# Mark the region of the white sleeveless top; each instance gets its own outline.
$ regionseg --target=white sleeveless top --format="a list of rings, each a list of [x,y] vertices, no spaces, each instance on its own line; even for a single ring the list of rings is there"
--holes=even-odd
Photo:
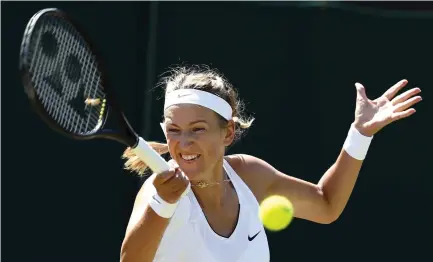
[[[240,208],[238,221],[235,229],[230,237],[226,238],[215,233],[208,223],[206,218],[192,190],[184,197],[180,201],[175,213],[171,219],[154,258],[154,262],[266,262],[270,262],[270,255],[267,238],[263,226],[260,221],[258,215],[258,211],[259,205],[255,197],[249,188],[230,166],[225,159],[223,165],[226,172],[231,180],[239,198]]]

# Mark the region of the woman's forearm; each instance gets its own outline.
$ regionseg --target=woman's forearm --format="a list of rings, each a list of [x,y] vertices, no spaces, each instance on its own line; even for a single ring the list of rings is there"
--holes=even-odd
[[[362,160],[358,160],[352,157],[343,149],[342,150],[336,161],[327,171],[322,177],[318,183],[329,205],[330,211],[335,220],[339,217],[343,211],[349,199],[354,187],[363,162]]]
[[[149,206],[144,209],[144,214],[136,224],[127,232],[121,248],[121,262],[149,262],[153,261],[157,250],[170,220],[159,216]]]

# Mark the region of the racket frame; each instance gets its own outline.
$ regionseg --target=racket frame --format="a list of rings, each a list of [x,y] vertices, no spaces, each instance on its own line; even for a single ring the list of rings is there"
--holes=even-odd
[[[27,24],[21,46],[20,55],[19,69],[21,73],[25,92],[29,98],[32,106],[36,112],[46,123],[50,128],[63,135],[78,140],[88,140],[98,138],[103,138],[110,139],[132,146],[138,144],[138,136],[133,130],[125,116],[121,113],[116,117],[121,117],[123,121],[122,126],[126,132],[125,136],[129,137],[133,136],[133,139],[125,139],[122,135],[110,130],[102,130],[105,124],[111,111],[114,112],[119,111],[118,107],[116,106],[113,98],[108,90],[105,78],[104,70],[102,69],[100,56],[97,56],[94,46],[90,42],[84,30],[79,26],[62,11],[56,8],[47,8],[41,10],[34,14]],[[105,107],[105,111],[101,122],[90,132],[82,134],[73,133],[66,130],[57,123],[46,111],[38,97],[32,83],[32,77],[30,72],[29,57],[30,46],[35,26],[39,20],[43,15],[56,16],[65,20],[73,26],[78,31],[85,42],[88,48],[92,51],[92,55],[98,58],[97,63],[97,68],[101,75],[101,85],[104,89],[104,93],[106,97],[108,106]]]
[[[124,114],[117,105],[113,96],[109,89],[105,80],[105,75],[101,65],[101,57],[97,55],[94,47],[90,42],[83,29],[75,23],[63,12],[56,8],[47,8],[39,11],[32,16],[27,25],[24,34],[21,46],[19,64],[19,69],[21,73],[25,92],[27,95],[34,110],[47,125],[53,130],[65,136],[78,140],[88,140],[98,138],[103,138],[113,140],[131,147],[134,152],[140,159],[146,163],[153,172],[158,173],[169,170],[169,166],[165,159],[152,148],[148,144],[143,138],[139,137],[132,127]],[[28,62],[28,55],[34,27],[43,15],[52,15],[57,16],[65,20],[73,26],[80,34],[91,51],[93,56],[98,58],[97,63],[97,67],[101,75],[101,86],[103,87],[107,104],[102,121],[97,126],[93,131],[82,135],[70,132],[61,127],[46,111],[43,105],[39,99],[32,84],[30,69]],[[109,129],[103,129],[110,112],[114,114],[119,121],[122,128],[123,134]]]

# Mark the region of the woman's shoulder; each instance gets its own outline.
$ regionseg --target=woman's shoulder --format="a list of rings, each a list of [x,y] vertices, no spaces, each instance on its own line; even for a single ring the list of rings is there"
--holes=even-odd
[[[228,155],[224,157],[225,159],[236,172],[240,172],[244,173],[245,172],[249,174],[259,173],[266,172],[273,172],[274,168],[269,164],[265,161],[257,157],[251,155],[243,154],[235,154],[231,155]]]
[[[245,154],[235,154],[231,155],[225,156],[225,159],[237,174],[251,190],[258,200],[263,199],[266,194],[269,185],[273,176],[272,175],[276,170],[269,164],[263,160],[257,157]]]

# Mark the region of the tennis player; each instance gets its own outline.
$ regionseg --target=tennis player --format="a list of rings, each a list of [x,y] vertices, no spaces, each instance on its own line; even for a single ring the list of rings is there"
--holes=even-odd
[[[374,100],[368,99],[363,85],[355,83],[357,93],[355,117],[341,151],[334,164],[330,167],[317,184],[311,183],[282,173],[263,160],[247,154],[225,155],[226,148],[253,122],[241,114],[242,105],[233,86],[215,71],[207,69],[180,69],[164,80],[165,90],[164,121],[162,125],[168,144],[151,143],[159,153],[170,153],[172,169],[167,172],[152,175],[146,180],[137,196],[121,249],[121,262],[163,261],[168,262],[261,262],[270,261],[270,255],[266,234],[258,216],[259,203],[267,196],[278,194],[287,197],[293,204],[296,217],[322,224],[330,224],[339,217],[347,203],[374,134],[390,123],[410,116],[416,112],[411,106],[421,101],[420,88],[414,88],[395,96],[408,82],[402,80],[390,88],[380,97]],[[142,174],[147,167],[128,148],[123,155],[128,158],[126,168]]]

